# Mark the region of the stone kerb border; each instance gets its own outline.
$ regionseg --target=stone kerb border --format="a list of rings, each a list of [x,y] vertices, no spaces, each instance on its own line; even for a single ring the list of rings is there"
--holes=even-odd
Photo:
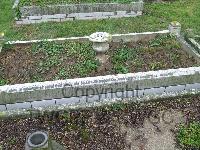
[[[75,4],[57,5],[37,6],[25,6],[18,8],[19,0],[16,0],[13,6],[13,9],[17,10],[20,15],[21,18],[16,18],[16,23],[19,24],[28,24],[46,22],[52,21],[56,22],[60,22],[72,20],[78,20],[99,19],[113,18],[130,17],[134,17],[140,15],[142,15],[143,7],[143,2],[144,1],[140,0],[137,2],[132,2],[128,4],[114,3],[99,3],[89,4],[91,3],[85,4]]]
[[[120,34],[113,34],[112,37],[112,41],[110,42],[135,42],[139,41],[148,40],[154,39],[157,35],[164,34],[162,35],[171,33],[168,31],[170,30],[162,30],[164,31],[150,32],[136,33]],[[4,44],[27,44],[38,43],[43,41],[56,42],[75,41],[79,41],[84,42],[89,41],[89,36],[86,36],[82,37],[77,37],[61,38],[50,39],[38,40],[21,41],[9,41]]]
[[[191,44],[191,45],[199,54],[200,56],[200,43],[199,43],[193,38],[189,38],[185,37],[186,41],[190,44]]]
[[[184,37],[178,37],[177,40],[181,43],[182,47],[188,54],[192,56],[196,59],[199,64],[200,62],[200,46],[195,40],[190,38],[185,40]]]
[[[87,92],[87,95],[104,93],[108,93],[109,91],[113,92],[129,90],[139,90],[158,87],[166,87],[176,85],[183,85],[196,83],[200,83],[200,67],[191,67],[189,68],[184,68],[164,70],[134,73],[113,75],[93,77],[82,78],[62,80],[55,81],[51,81],[32,83],[21,84],[0,86],[0,104],[14,103],[19,102],[31,101],[49,99],[54,99],[67,97],[80,96],[84,96]]]

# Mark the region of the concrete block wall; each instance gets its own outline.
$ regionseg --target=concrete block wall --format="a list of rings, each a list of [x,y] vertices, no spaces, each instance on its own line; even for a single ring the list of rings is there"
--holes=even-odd
[[[106,99],[111,101],[114,99],[118,100],[116,99],[135,98],[141,98],[149,96],[153,96],[158,97],[164,95],[171,95],[175,94],[175,95],[179,94],[180,95],[183,93],[192,92],[196,91],[196,92],[200,91],[200,83],[195,83],[193,84],[177,85],[165,87],[161,87],[151,88],[141,90],[125,91],[118,92],[114,93],[110,93],[94,95],[76,97],[64,98],[47,100],[43,100],[30,102],[26,102],[10,104],[6,104],[0,105],[0,111],[5,111],[27,109],[44,108],[53,107],[61,105],[81,105],[98,102],[102,102]]]
[[[28,24],[46,22],[52,21],[57,22],[59,22],[77,20],[82,20],[101,19],[114,18],[129,17],[133,17],[137,16],[142,15],[143,7],[143,1],[139,1],[137,2],[133,2],[128,4],[112,3],[106,3],[86,4],[77,4],[57,5],[49,5],[44,7],[38,6],[24,6],[20,8],[20,10],[21,14],[22,14],[20,19],[16,19],[16,24]]]
[[[109,93],[114,93],[124,91],[135,91],[133,90],[140,91],[146,89],[165,87],[169,87],[164,90],[170,91],[171,86],[175,86],[179,85],[183,85],[185,90],[185,85],[189,84],[196,84],[200,83],[200,67],[192,67],[188,68],[184,68],[164,70],[144,72],[124,74],[112,75],[95,77],[91,77],[74,79],[61,80],[55,81],[51,81],[32,83],[21,84],[0,86],[0,104],[23,102],[29,101],[30,102],[38,100],[45,100],[66,98],[75,97],[94,95],[104,94]],[[163,90],[159,89],[158,93]],[[177,89],[183,88],[182,86]]]

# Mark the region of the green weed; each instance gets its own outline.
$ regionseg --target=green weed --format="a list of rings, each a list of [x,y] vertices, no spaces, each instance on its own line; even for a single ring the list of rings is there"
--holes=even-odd
[[[165,65],[161,62],[153,62],[148,65],[150,65],[150,69],[153,70],[158,70],[163,68],[164,66]]]
[[[120,110],[124,110],[125,109],[127,105],[124,103],[115,103],[110,106],[112,110],[116,111]]]
[[[186,147],[187,147],[195,149],[199,149],[200,147],[200,123],[198,122],[193,122],[188,125],[190,126],[181,125],[179,129],[178,136],[177,136],[181,146]]]
[[[114,71],[119,74],[121,73],[122,74],[128,73],[129,71],[128,66],[127,66],[120,64],[115,64],[114,67]]]
[[[80,63],[75,66],[75,70],[77,70],[77,73],[83,77],[84,76],[85,76],[92,71],[96,70],[98,68],[99,64],[100,63],[96,60],[86,60],[82,63]]]
[[[90,135],[87,129],[81,129],[80,134],[80,136],[84,143],[87,143],[90,138]]]
[[[2,78],[0,78],[0,86],[2,86],[8,84],[8,81]]]

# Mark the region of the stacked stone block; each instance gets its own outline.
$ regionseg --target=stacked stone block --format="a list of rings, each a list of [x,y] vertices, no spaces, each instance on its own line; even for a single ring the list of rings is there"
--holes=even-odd
[[[143,7],[143,3],[144,2],[141,1],[137,2],[133,2],[129,4],[108,3],[87,4],[77,4],[57,5],[49,5],[44,7],[38,6],[25,6],[20,8],[21,16],[21,18],[16,19],[16,24],[29,24],[47,22],[51,21],[55,22],[59,22],[77,20],[81,20],[102,19],[114,18],[131,17],[135,17],[141,15],[142,15]]]

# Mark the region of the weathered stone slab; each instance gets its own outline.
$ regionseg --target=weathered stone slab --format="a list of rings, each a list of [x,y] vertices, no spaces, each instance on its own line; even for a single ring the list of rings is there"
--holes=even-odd
[[[75,18],[63,18],[65,19],[60,19],[60,22],[71,21],[75,20],[73,19]]]
[[[165,87],[158,87],[160,88],[155,88],[145,89],[144,91],[144,95],[160,95],[164,93],[165,91]]]
[[[55,100],[44,100],[40,101],[37,101],[31,102],[32,107],[35,108],[40,107],[44,107],[55,106],[56,102]]]
[[[196,90],[200,90],[200,83],[196,83],[192,84],[186,84],[185,90],[194,90],[192,89]]]
[[[166,87],[165,93],[166,91],[166,93],[173,92],[181,92],[185,90],[185,85],[178,85],[174,86],[170,86]]]
[[[31,103],[29,102],[26,102],[22,103],[8,104],[6,106],[8,111],[9,110],[22,109],[27,109],[31,108]]]
[[[114,16],[114,12],[102,12],[102,16]]]
[[[41,20],[42,18],[42,16],[28,16],[26,17],[30,20]]]
[[[6,111],[6,105],[0,105],[0,111]]]
[[[79,103],[81,98],[77,97],[73,97],[69,98],[57,99],[56,100],[56,105],[67,104],[74,104]],[[86,99],[86,98],[85,97],[85,99]]]

